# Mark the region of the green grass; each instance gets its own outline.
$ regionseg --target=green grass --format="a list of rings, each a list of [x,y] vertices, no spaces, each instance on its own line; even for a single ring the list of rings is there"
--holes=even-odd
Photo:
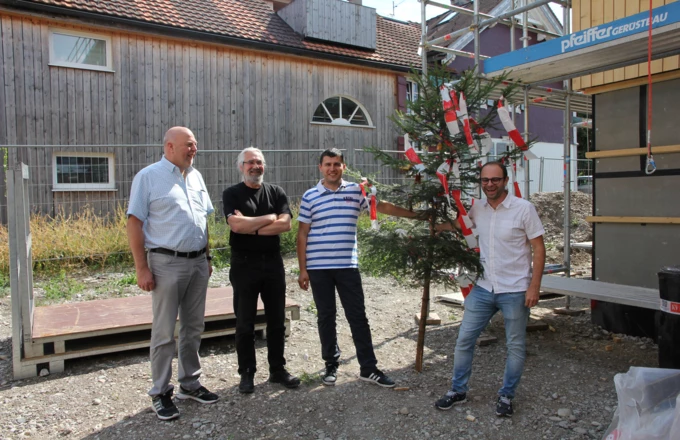
[[[118,286],[124,287],[127,286],[133,286],[137,284],[136,272],[126,272],[121,279],[115,281]]]
[[[312,300],[309,305],[305,308],[306,311],[313,314],[313,315],[317,316],[318,312],[316,305],[314,300]]]
[[[301,384],[305,385],[306,386],[311,386],[316,385],[319,381],[319,375],[315,373],[310,374],[306,372],[304,372],[297,377],[300,379]]]
[[[82,292],[85,288],[84,284],[71,278],[66,278],[66,270],[61,270],[58,275],[52,277],[40,284],[45,293],[44,298],[42,302],[54,302],[62,300],[68,300],[72,298],[74,294]]]
[[[0,273],[0,298],[3,298],[9,295],[10,291],[10,282],[9,275],[4,273]]]

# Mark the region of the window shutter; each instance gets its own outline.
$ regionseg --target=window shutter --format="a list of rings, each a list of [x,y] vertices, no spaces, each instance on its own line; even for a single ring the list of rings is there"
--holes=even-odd
[[[407,109],[406,105],[407,89],[407,82],[405,77],[401,76],[397,76],[397,108],[404,113]]]

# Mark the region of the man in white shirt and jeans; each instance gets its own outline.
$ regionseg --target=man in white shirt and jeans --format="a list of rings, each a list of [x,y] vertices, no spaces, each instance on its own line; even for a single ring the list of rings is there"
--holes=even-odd
[[[484,269],[484,273],[465,300],[465,310],[455,349],[452,388],[434,404],[438,409],[447,410],[456,405],[467,401],[468,383],[471,373],[474,350],[477,339],[492,317],[499,309],[503,314],[505,325],[507,353],[503,385],[498,392],[496,415],[510,417],[513,413],[512,402],[524,368],[526,328],[530,308],[538,304],[541,279],[545,263],[544,229],[534,206],[529,202],[509,194],[507,190],[508,176],[505,166],[498,162],[489,162],[481,168],[481,181],[486,200],[477,200],[470,210],[469,215],[479,235],[480,259]],[[437,230],[452,230],[452,224],[439,224]],[[457,221],[454,226],[459,229]]]

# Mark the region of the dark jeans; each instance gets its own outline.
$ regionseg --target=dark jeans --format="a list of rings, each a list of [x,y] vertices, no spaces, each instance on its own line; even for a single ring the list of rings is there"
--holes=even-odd
[[[326,269],[308,271],[314,299],[318,313],[318,328],[322,349],[322,357],[327,365],[337,365],[341,354],[337,341],[336,324],[336,317],[337,311],[335,297],[336,287],[350,327],[357,354],[357,358],[361,369],[361,373],[370,374],[376,370],[377,361],[374,352],[369,324],[365,313],[364,296],[360,274],[358,269]]]
[[[258,295],[260,295],[264,305],[267,328],[267,343],[269,368],[270,372],[282,370],[286,362],[284,356],[285,328],[285,273],[282,259],[280,253],[254,254],[240,254],[232,251],[231,266],[229,275],[234,294],[233,303],[237,321],[235,339],[239,366],[238,373],[242,374],[246,372],[254,373],[256,369],[255,340],[255,322],[257,310]]]

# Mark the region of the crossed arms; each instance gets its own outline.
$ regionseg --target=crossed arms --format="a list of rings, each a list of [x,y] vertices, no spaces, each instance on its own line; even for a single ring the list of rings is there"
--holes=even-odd
[[[253,217],[244,216],[239,210],[235,210],[234,214],[228,217],[227,221],[232,231],[236,233],[243,234],[270,236],[278,235],[291,229],[291,217],[289,213],[278,214],[269,214]]]

